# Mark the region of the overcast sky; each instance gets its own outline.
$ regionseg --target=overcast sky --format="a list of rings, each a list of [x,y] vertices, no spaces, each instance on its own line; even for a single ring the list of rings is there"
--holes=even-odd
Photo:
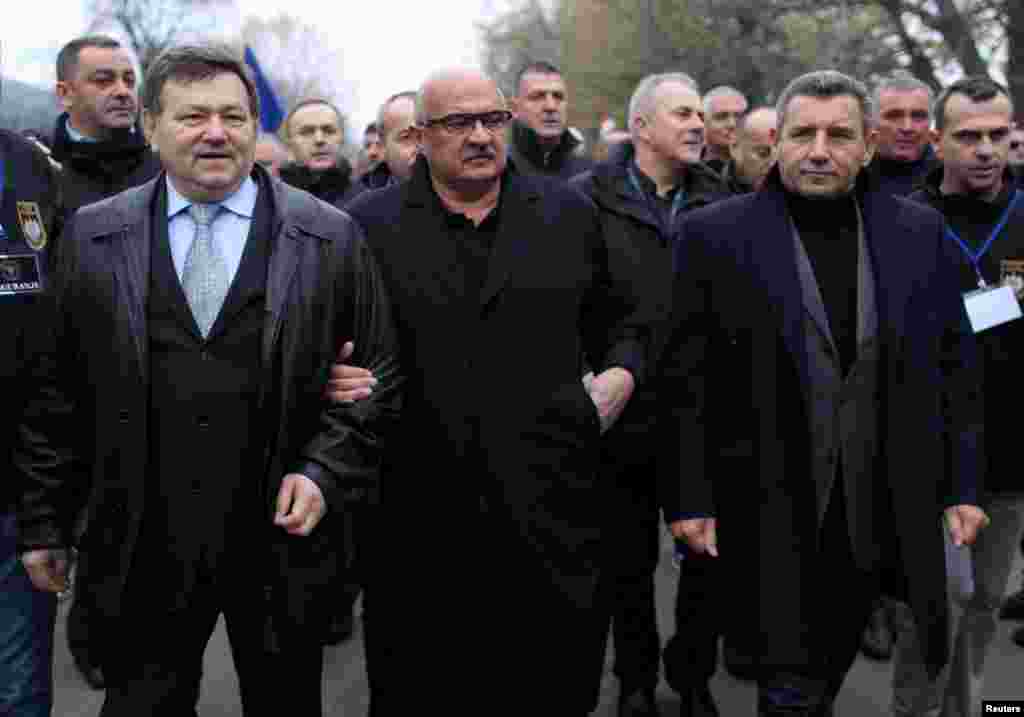
[[[285,7],[289,13],[324,31],[330,42],[343,52],[347,78],[353,85],[353,106],[344,108],[358,132],[374,117],[378,105],[390,94],[407,89],[415,89],[430,70],[449,65],[479,65],[479,43],[474,24],[506,3],[501,0],[444,0],[440,2],[423,2],[419,0],[291,0],[284,5],[278,0],[237,0],[237,15],[224,21],[226,31],[246,16],[274,17]],[[83,0],[43,0],[46,17],[30,18],[27,4],[19,4],[22,15],[18,22],[5,22],[0,37],[2,44],[2,74],[51,89],[55,82],[55,57],[61,46],[68,40],[84,31],[87,24]]]

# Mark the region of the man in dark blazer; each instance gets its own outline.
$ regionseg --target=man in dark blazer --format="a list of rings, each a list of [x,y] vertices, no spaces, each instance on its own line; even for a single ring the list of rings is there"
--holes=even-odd
[[[645,371],[646,329],[623,288],[612,281],[596,209],[581,195],[554,179],[518,173],[507,160],[503,129],[512,118],[494,82],[475,71],[451,70],[432,75],[418,94],[417,125],[421,154],[407,183],[363,195],[347,209],[367,234],[394,305],[403,363],[409,370],[399,449],[386,458],[377,534],[363,537],[385,557],[369,570],[365,592],[369,614],[364,620],[373,714],[396,715],[409,694],[436,694],[435,708],[451,713],[587,715],[598,701],[589,666],[604,655],[594,605],[605,495],[598,477],[600,433],[618,417]],[[587,389],[581,383],[583,357],[597,374]],[[437,661],[437,645],[445,645],[445,659]]]
[[[744,653],[758,658],[760,715],[826,715],[853,660],[875,597],[883,590],[908,601],[920,621],[925,661],[934,674],[946,662],[948,646],[942,515],[956,545],[970,543],[986,519],[977,502],[979,428],[971,369],[973,340],[958,290],[956,247],[946,239],[940,214],[870,187],[861,171],[871,156],[870,97],[861,82],[827,70],[797,78],[781,96],[777,164],[760,193],[734,198],[687,215],[677,245],[673,328],[663,368],[664,392],[670,404],[663,490],[675,494],[675,509],[666,516],[672,531],[697,551],[728,556],[722,567],[753,582],[759,605],[751,611],[748,592],[722,595]],[[833,609],[837,585],[844,594],[844,610]]]
[[[83,504],[91,517],[80,547],[91,563],[80,586],[96,609],[93,636],[104,644],[100,654],[108,685],[102,715],[194,715],[204,649],[220,614],[224,614],[239,679],[244,713],[321,715],[322,634],[340,562],[331,524],[348,493],[372,493],[387,428],[397,413],[397,347],[382,286],[360,232],[347,216],[253,167],[259,108],[254,84],[230,47],[176,47],[158,57],[147,76],[144,123],[167,171],[154,180],[78,212],[67,229],[53,294],[53,330],[40,337],[36,395],[28,404],[17,462],[26,484],[18,516],[22,561],[38,589],[58,590],[70,530]],[[348,337],[381,379],[373,397],[355,406],[330,405],[321,398],[329,366]]]

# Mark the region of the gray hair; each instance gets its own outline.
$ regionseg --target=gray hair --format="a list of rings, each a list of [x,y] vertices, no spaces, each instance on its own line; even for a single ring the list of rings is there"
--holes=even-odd
[[[794,98],[802,96],[823,99],[846,96],[852,97],[857,101],[863,116],[863,125],[865,133],[869,129],[871,121],[875,114],[873,101],[866,86],[858,80],[835,70],[824,70],[807,73],[793,80],[784,90],[777,101],[776,108],[778,115],[778,129],[780,133],[785,124],[787,110]]]
[[[636,117],[650,113],[654,108],[656,91],[661,86],[668,83],[676,83],[684,85],[699,95],[699,87],[697,83],[690,75],[680,72],[671,72],[649,75],[641,80],[631,96],[628,107],[627,126],[631,128]]]
[[[886,91],[905,92],[923,91],[927,93],[929,111],[930,115],[935,97],[933,87],[918,79],[905,70],[896,70],[890,75],[879,80],[875,86],[872,96],[874,104],[874,111],[873,118],[877,121],[879,117],[881,102],[880,103],[881,94]]]
[[[734,96],[740,97],[747,104],[747,97],[739,90],[730,86],[721,85],[713,88],[707,92],[703,99],[704,112],[710,114],[711,110],[711,104],[713,100],[719,97]]]
[[[250,112],[255,119],[259,119],[259,99],[256,87],[247,67],[233,48],[222,44],[206,44],[202,45],[186,45],[170,48],[161,53],[148,68],[142,94],[142,105],[149,112],[158,115],[162,112],[161,95],[165,84],[170,80],[186,83],[208,80],[222,73],[235,74],[244,85],[248,96]]]

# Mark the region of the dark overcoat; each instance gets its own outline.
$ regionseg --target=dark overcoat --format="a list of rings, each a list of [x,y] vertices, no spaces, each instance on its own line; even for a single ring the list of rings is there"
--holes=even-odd
[[[257,170],[261,187],[270,189],[274,219],[260,363],[262,374],[257,420],[267,426],[262,475],[253,476],[265,501],[267,532],[253,536],[252,551],[266,551],[265,592],[282,630],[320,630],[325,586],[339,569],[330,532],[321,525],[308,537],[291,536],[271,525],[281,478],[294,471],[316,481],[329,505],[325,524],[341,505],[344,490],[357,486],[369,491],[376,482],[383,442],[398,410],[397,346],[385,294],[361,232],[346,214]],[[161,177],[78,211],[68,225],[59,261],[48,330],[40,333],[33,396],[25,413],[16,462],[25,485],[18,519],[21,549],[59,548],[70,543],[72,522],[84,505],[91,521],[79,544],[90,560],[88,591],[102,617],[117,618],[144,513],[148,453],[149,377],[147,318],[155,197],[164,182]],[[382,382],[372,398],[353,406],[328,403],[323,396],[329,368],[344,341],[355,339],[359,363],[372,367]]]
[[[808,368],[803,301],[797,271],[793,230],[776,168],[762,192],[730,199],[686,216],[677,245],[673,319],[662,374],[668,416],[662,490],[681,515],[718,517],[719,548],[736,584],[752,584],[756,600],[745,590],[726,608],[738,635],[753,636],[749,649],[767,666],[807,665],[813,654],[809,632],[822,628],[828,610],[842,609],[843,585],[820,585],[813,572],[819,538],[807,414]],[[927,659],[933,670],[944,663],[948,648],[944,550],[940,519],[945,506],[976,502],[979,428],[974,402],[978,395],[970,372],[975,350],[958,287],[956,247],[945,237],[939,213],[869,187],[861,187],[860,199],[875,281],[881,350],[877,402],[881,444],[874,470],[892,497],[896,564],[903,563],[903,575],[888,587],[910,602],[921,625]]]
[[[514,536],[512,549],[526,564],[536,566],[536,580],[552,584],[567,602],[587,606],[593,598],[600,532],[597,462],[600,426],[595,406],[581,384],[583,355],[599,371],[608,366],[626,366],[642,383],[646,352],[647,320],[629,300],[627,288],[613,286],[597,211],[584,197],[557,180],[507,170],[501,195],[500,219],[479,301],[463,301],[464,271],[428,175],[427,163],[420,157],[409,182],[362,195],[348,209],[367,234],[392,300],[407,379],[400,441],[402,450],[388,456],[381,503],[431,515],[430,555],[465,569],[460,560],[482,548],[466,536],[466,517],[477,512],[482,499],[504,535]]]

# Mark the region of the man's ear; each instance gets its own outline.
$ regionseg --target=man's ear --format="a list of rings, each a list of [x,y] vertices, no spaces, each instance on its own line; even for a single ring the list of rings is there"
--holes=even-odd
[[[941,133],[935,129],[929,130],[933,150],[937,159],[941,161],[944,161],[941,139]]]
[[[521,107],[518,97],[510,97],[507,101],[509,111],[511,111],[515,119],[520,119],[519,115]]]
[[[863,166],[867,166],[874,157],[877,148],[878,136],[878,131],[873,128],[867,131],[865,138],[866,151]]]
[[[144,135],[147,142],[155,152],[157,149],[154,140],[156,121],[156,116],[150,109],[143,109],[141,116],[141,122]]]
[[[57,81],[55,89],[59,107],[65,112],[70,112],[73,104],[74,94],[73,88],[69,82],[65,81]]]

